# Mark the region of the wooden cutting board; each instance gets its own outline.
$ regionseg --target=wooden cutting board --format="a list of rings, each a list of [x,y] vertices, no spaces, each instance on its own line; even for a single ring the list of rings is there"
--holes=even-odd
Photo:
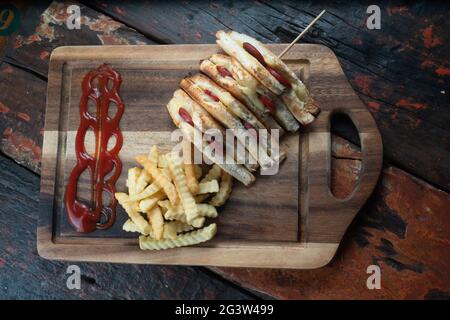
[[[152,145],[157,144],[163,149],[171,149],[170,133],[175,129],[165,107],[183,76],[198,72],[199,61],[221,50],[215,45],[60,47],[53,51],[50,61],[44,143],[43,149],[40,212],[37,236],[38,251],[41,256],[51,259],[129,263],[289,268],[317,268],[325,265],[332,259],[347,228],[374,188],[382,166],[382,144],[379,132],[372,116],[350,86],[334,53],[325,46],[309,44],[297,44],[284,56],[284,60],[305,82],[323,110],[315,122],[300,132],[283,137],[282,147],[288,149],[288,156],[276,176],[258,176],[255,184],[248,189],[236,181],[230,200],[219,212],[217,235],[213,240],[196,246],[160,251],[141,251],[138,246],[137,236],[120,230],[127,214],[118,206],[116,223],[112,228],[87,234],[76,233],[68,222],[62,200],[68,176],[75,163],[74,141],[79,121],[79,103],[81,95],[81,81],[86,73],[104,63],[109,64],[123,76],[120,94],[126,109],[121,121],[124,143],[120,153],[123,169],[117,185],[118,191],[125,191],[125,180],[128,168],[135,166],[134,156],[148,152]],[[353,193],[346,199],[336,199],[329,189],[331,148],[330,141],[330,116],[336,113],[346,113],[358,129],[362,149],[363,161],[359,181]],[[89,185],[81,178],[79,185],[81,198],[89,189]],[[281,52],[285,45],[268,45],[276,53]]]

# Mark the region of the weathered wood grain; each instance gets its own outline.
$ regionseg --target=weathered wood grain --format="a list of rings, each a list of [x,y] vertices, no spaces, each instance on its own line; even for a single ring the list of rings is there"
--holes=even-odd
[[[66,285],[67,277],[66,270],[71,263],[50,261],[40,258],[36,251],[36,229],[39,199],[39,177],[31,172],[0,155],[0,298],[5,299],[247,299],[255,297],[203,272],[201,268],[114,264],[74,263],[81,268],[81,290],[69,290]]]
[[[1,63],[0,68],[0,146],[1,151],[13,158],[19,163],[24,165],[35,172],[39,172],[42,153],[42,147],[45,109],[45,94],[47,83],[43,80],[28,72],[7,63]]]
[[[13,45],[6,54],[5,61],[18,65],[34,72],[43,77],[47,77],[49,57],[52,51],[57,47],[67,45],[105,45],[150,44],[155,43],[141,34],[123,24],[88,7],[76,1],[54,1],[48,4],[44,1],[30,7],[24,18],[24,23],[18,33]],[[81,17],[80,29],[68,29],[67,24],[70,15],[67,12],[67,8],[72,5],[77,5],[80,7]]]
[[[288,270],[231,268],[212,268],[225,277],[246,287],[283,299],[450,299],[450,277],[447,271],[450,267],[449,236],[450,232],[449,217],[450,195],[437,189],[401,170],[391,166],[386,166],[383,171],[381,180],[372,197],[364,207],[346,235],[337,257],[326,267],[315,270]],[[351,186],[356,180],[361,163],[359,149],[352,145],[338,139],[333,152],[335,158],[333,180],[341,182],[335,184],[335,192],[339,194],[347,194],[352,191]],[[369,276],[366,272],[367,267],[374,264],[379,265],[381,269],[381,290],[367,290],[366,281]]]
[[[447,125],[450,115],[446,110],[448,105],[450,62],[448,58],[448,44],[444,39],[448,37],[450,4],[444,2],[431,6],[424,2],[408,5],[395,1],[377,3],[382,8],[382,30],[369,30],[365,27],[367,2],[352,2],[345,5],[307,1],[300,4],[292,1],[238,1],[216,2],[194,1],[141,1],[124,5],[119,1],[90,1],[89,5],[133,27],[147,36],[164,43],[211,43],[215,41],[214,34],[217,30],[230,28],[253,36],[265,42],[289,42],[324,8],[328,12],[317,22],[312,31],[306,34],[302,42],[323,44],[331,48],[337,55],[349,80],[369,107],[380,127],[385,145],[385,156],[392,163],[449,191],[450,169],[445,160],[450,157],[450,133]],[[166,12],[170,12],[174,19],[166,19]]]

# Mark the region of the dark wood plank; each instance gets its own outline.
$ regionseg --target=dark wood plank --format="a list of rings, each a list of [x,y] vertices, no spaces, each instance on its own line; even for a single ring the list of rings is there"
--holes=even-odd
[[[13,45],[6,54],[5,61],[9,62],[30,70],[44,77],[47,77],[49,57],[54,48],[61,46],[72,45],[103,45],[152,44],[153,42],[141,34],[119,22],[92,9],[76,1],[67,1],[65,2],[55,1],[48,4],[41,2],[37,5],[32,4],[23,19],[24,23],[20,29]],[[81,14],[81,29],[70,30],[66,25],[68,17],[67,8],[71,5],[79,5]]]
[[[233,1],[210,3],[199,1],[181,2],[169,1],[163,2],[141,1],[125,5],[119,1],[91,1],[90,5],[147,35],[165,43],[211,43],[215,41],[214,34],[217,30],[230,28],[256,37],[265,42],[289,42],[323,9],[329,11],[301,41],[328,45],[337,54],[348,78],[370,109],[380,127],[385,145],[385,155],[388,160],[404,169],[429,181],[448,191],[450,187],[450,169],[445,160],[450,157],[450,133],[447,128],[450,115],[447,111],[448,80],[450,65],[448,58],[448,42],[444,41],[450,29],[449,13],[450,5],[442,3],[430,6],[424,1],[407,6],[395,1],[379,3],[382,10],[382,30],[368,30],[365,26],[367,4],[355,2],[347,4],[325,4],[312,1],[304,2],[300,5],[291,1],[266,2],[262,1]],[[170,12],[174,19],[166,19],[166,12]]]
[[[36,229],[39,198],[39,177],[31,172],[0,155],[0,274],[0,298],[5,299],[250,299],[254,297],[204,272],[200,268],[111,264],[77,263],[48,261],[39,257],[36,251]],[[74,263],[81,268],[81,290],[70,290],[66,287],[67,267]]]
[[[383,172],[383,177],[373,195],[355,220],[339,250],[338,256],[326,267],[309,271],[293,270],[212,268],[227,278],[249,288],[283,299],[450,299],[450,276],[447,271],[450,267],[450,254],[448,247],[450,228],[448,221],[448,209],[450,205],[450,195],[437,189],[399,169],[387,165]],[[361,163],[358,148],[337,138],[334,145],[333,155],[335,159],[333,163],[335,168],[332,181],[338,182],[334,187],[337,194],[345,195],[352,191],[352,185],[357,179]],[[379,265],[381,269],[381,290],[367,290],[366,281],[369,276],[366,272],[367,267],[374,264]]]
[[[42,146],[44,125],[45,105],[46,98],[45,94],[47,85],[45,81],[28,72],[7,63],[1,63],[0,68],[0,150],[19,163],[36,172],[40,172],[40,165],[42,153]]]

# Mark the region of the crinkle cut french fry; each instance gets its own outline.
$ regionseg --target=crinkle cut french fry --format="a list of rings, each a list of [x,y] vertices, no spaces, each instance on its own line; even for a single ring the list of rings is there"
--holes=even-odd
[[[216,164],[214,164],[202,180],[201,179],[200,185],[207,182],[214,180],[219,180],[221,176],[221,172],[224,171]],[[207,199],[210,195],[211,194],[200,194],[195,197],[195,202],[200,203]]]
[[[222,169],[216,164],[214,164],[205,176],[201,181],[201,183],[203,182],[207,182],[213,180],[218,180],[221,176]]]
[[[136,225],[131,219],[129,219],[123,224],[122,229],[127,232],[136,232],[140,233],[141,232],[140,230]],[[149,237],[154,238],[154,236],[152,230],[150,230],[150,232],[148,235]]]
[[[180,233],[193,230],[193,228],[191,225],[178,221],[173,221],[169,222],[166,222],[164,225],[163,239],[176,239],[178,233]]]
[[[136,225],[139,229],[142,234],[150,234],[151,230],[152,230],[151,227],[147,221],[143,218],[139,212],[138,202],[132,202],[128,201],[129,198],[127,194],[123,193],[115,193],[115,196],[120,205],[124,208],[128,215],[131,219]]]
[[[137,180],[136,186],[135,189],[136,194],[138,194],[144,190],[146,186],[150,183],[151,179],[151,175],[145,170],[141,170],[141,172]]]
[[[186,216],[187,222],[189,222],[198,216],[198,211],[196,202],[192,195],[189,191],[187,185],[186,177],[183,168],[182,158],[176,153],[173,152],[168,155],[168,163],[172,178],[174,182]]]
[[[147,212],[147,217],[151,225],[153,233],[155,239],[158,240],[162,239],[163,235],[164,227],[164,219],[161,210],[158,206],[154,206],[151,210]]]
[[[150,162],[149,163],[150,166],[155,167],[157,168],[158,166],[159,154],[159,150],[157,146],[155,145],[153,145],[150,150],[149,154],[148,154],[147,158]]]
[[[198,193],[199,189],[199,182],[198,182],[195,174],[195,170],[192,158],[193,158],[192,146],[190,142],[186,139],[183,139],[182,143],[184,166],[184,170],[186,177],[187,185],[189,190],[192,195],[196,195]]]
[[[139,232],[140,234],[140,231],[138,227],[136,225],[131,219],[129,219],[123,224],[122,229],[127,232]]]
[[[168,178],[167,179],[172,182],[172,179],[169,167],[168,166],[166,167],[161,169],[161,173]]]
[[[194,195],[198,194],[199,190],[199,183],[196,177],[194,164],[190,163],[184,163],[184,168],[186,176],[188,188],[191,194]]]
[[[163,208],[167,210],[173,206],[169,203],[171,202],[167,200],[160,200],[162,201],[158,201],[158,205],[162,208]]]
[[[196,228],[200,228],[203,227],[205,221],[205,217],[197,217],[193,219],[189,224]]]
[[[184,213],[184,212],[180,214],[181,213],[168,209],[164,214],[165,219],[168,220],[176,220],[190,225],[197,228],[202,227],[205,221],[205,217],[201,216],[199,216],[193,219],[189,222],[188,222]]]
[[[169,222],[164,224],[163,231],[163,239],[172,239],[172,240],[176,239],[177,236],[176,227],[173,223],[175,223],[175,221],[171,222]]]
[[[223,171],[220,184],[220,188],[219,190],[209,202],[209,204],[210,204],[217,207],[217,206],[221,206],[226,202],[230,195],[232,190],[233,177],[227,173]]]
[[[136,189],[137,181],[142,169],[137,167],[133,167],[135,168],[130,168],[128,171],[128,175],[127,179],[129,195],[135,195],[136,193]]]
[[[174,224],[176,229],[176,232],[179,233],[190,231],[194,229],[194,227],[186,223],[179,221],[171,221],[173,222],[168,222]]]
[[[164,217],[168,220],[175,220],[186,221],[185,215],[182,206],[169,206],[164,214]],[[208,217],[213,218],[217,217],[217,211],[215,207],[209,204],[202,203],[198,203],[197,205],[198,211],[198,216],[201,217]]]
[[[183,209],[182,206],[176,206],[172,207],[169,207],[167,211],[164,213],[164,217],[168,220],[178,220],[182,221],[187,222],[187,220]]]
[[[217,211],[217,210],[213,205],[207,204],[198,204],[199,210],[199,216],[203,217],[216,218],[218,214]]]
[[[169,199],[173,205],[178,204],[179,200],[175,187],[169,179],[163,174],[162,174],[153,161],[144,156],[137,156],[136,161],[144,167],[151,175],[155,182],[161,186]]]
[[[194,244],[209,240],[215,235],[217,228],[216,223],[204,228],[206,218],[217,218],[217,209],[213,205],[205,203],[196,203],[199,197],[208,197],[221,192],[221,184],[217,183],[223,177],[225,172],[215,163],[199,183],[202,173],[202,167],[198,165],[186,165],[180,153],[169,153],[165,155],[159,155],[157,147],[153,146],[148,156],[139,156],[135,158],[145,169],[133,168],[129,170],[127,178],[127,185],[129,189],[129,194],[116,192],[115,197],[128,214],[129,218],[122,226],[124,231],[142,233],[139,239],[141,249],[154,250],[165,249]],[[189,179],[197,184],[196,188],[188,185]],[[199,192],[205,193],[194,197]]]
[[[149,185],[141,192],[137,194],[130,196],[130,201],[139,201],[146,198],[150,197],[162,189],[161,185],[155,182]]]
[[[160,168],[166,168],[168,166],[167,162],[167,158],[165,153],[164,155],[159,155],[158,160],[158,165],[156,165]]]
[[[198,194],[202,194],[218,192],[219,190],[219,185],[217,181],[218,180],[211,180],[209,181],[201,182],[199,185],[199,189]]]
[[[197,204],[199,204],[203,202],[212,195],[208,193],[205,194],[200,194],[195,196],[194,198]]]
[[[183,234],[179,235],[174,239],[154,240],[148,237],[142,236],[139,237],[139,245],[142,250],[157,250],[166,249],[184,246],[192,245],[204,242],[209,240],[213,238],[217,231],[217,226],[214,222],[213,224],[198,230],[193,231]]]
[[[152,196],[148,198],[144,199],[139,202],[139,207],[140,211],[146,213],[151,209],[162,199],[166,197],[165,193],[161,190],[157,192]]]

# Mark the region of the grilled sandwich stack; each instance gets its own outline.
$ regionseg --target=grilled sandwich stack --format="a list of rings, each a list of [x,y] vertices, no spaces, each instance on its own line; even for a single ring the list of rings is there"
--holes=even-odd
[[[314,121],[320,110],[304,84],[286,64],[256,39],[233,31],[227,32],[221,30],[216,33],[217,43],[227,55],[215,54],[200,63],[200,73],[183,79],[180,84],[181,89],[176,90],[167,107],[174,123],[183,133],[184,137],[193,143],[204,155],[246,186],[252,184],[255,180],[253,173],[259,167],[264,170],[283,160],[286,156],[283,151],[272,152],[279,149],[277,135],[281,136],[286,132],[296,132],[301,125],[306,125]],[[233,144],[238,147],[230,149],[223,147],[221,153],[214,149],[217,141],[207,137],[212,132],[220,133],[226,139],[225,129],[233,129],[233,139],[224,141],[224,145]],[[227,157],[225,162],[223,155],[228,150],[236,151]],[[260,129],[267,129],[267,137],[260,134]],[[202,135],[204,139],[194,139]],[[259,149],[251,147],[259,144]]]

